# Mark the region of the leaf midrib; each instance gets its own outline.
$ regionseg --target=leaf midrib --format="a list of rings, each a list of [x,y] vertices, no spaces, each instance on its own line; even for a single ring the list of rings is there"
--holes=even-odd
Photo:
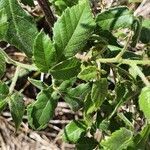
[[[70,39],[64,48],[64,51],[66,51],[68,46],[70,42],[71,41],[72,41],[73,36],[74,38],[74,34],[75,34],[77,29],[79,25],[79,22],[80,22],[83,15],[83,13],[86,7],[84,7],[84,8],[81,13],[82,13],[80,16],[79,20],[78,19],[77,24],[74,31],[71,36]],[[81,9],[81,6],[79,6],[80,8],[78,9]],[[70,13],[70,9],[68,12]],[[73,12],[74,14],[74,9]],[[74,8],[75,8],[75,7],[74,6]]]
[[[19,30],[17,26],[17,22],[15,18],[15,14],[13,9],[13,5],[11,1],[12,0],[8,0],[9,4],[8,4],[10,9],[10,13],[12,17],[12,20],[14,24],[15,27],[14,30],[15,28],[18,36],[18,39],[21,43],[23,46],[24,44],[21,37],[19,33]]]

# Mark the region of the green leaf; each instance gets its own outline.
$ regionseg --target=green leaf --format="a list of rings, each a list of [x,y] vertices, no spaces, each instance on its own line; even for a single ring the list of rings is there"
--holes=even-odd
[[[8,30],[2,32],[7,32],[5,36],[5,33],[4,35],[0,40],[4,40],[11,44],[15,46],[20,50],[27,54],[29,56],[33,55],[32,54],[32,46],[37,33],[37,31],[35,23],[31,17],[24,11],[18,3],[17,0],[0,0],[0,11],[3,10],[7,13]]]
[[[6,66],[5,59],[2,53],[0,51],[0,80],[4,74],[5,70],[6,70]]]
[[[48,85],[43,82],[39,80],[31,79],[33,78],[28,78],[29,81],[36,87],[41,90],[48,88]]]
[[[95,106],[95,105],[91,99],[91,95],[89,93],[85,98],[84,108],[85,116],[87,116],[92,113],[96,111],[97,110]]]
[[[7,105],[7,101],[5,100],[0,100],[0,113],[4,110]]]
[[[135,148],[133,149],[145,150],[147,145],[148,140],[149,142],[150,128],[150,124],[148,124],[144,125],[144,126],[140,132],[134,137],[134,142],[132,146],[133,148],[131,149]]]
[[[105,140],[102,141],[101,144],[102,145],[104,149],[111,150],[122,150],[127,149],[127,148],[132,142],[133,133],[129,130],[128,130],[125,128],[121,128],[121,129],[114,132],[113,132],[111,136]]]
[[[150,43],[150,35],[149,37],[150,33],[150,19],[144,19],[143,23],[142,24],[142,28],[140,37],[140,41],[145,44]]]
[[[80,65],[81,65],[80,61],[75,58],[71,58],[71,59],[66,60],[54,66],[50,71],[51,74],[55,79],[66,80],[74,77],[77,76],[78,72],[79,74],[80,69]]]
[[[24,114],[25,108],[24,102],[23,100],[23,96],[19,93],[15,93],[10,97],[9,106],[10,110],[14,123],[15,121],[15,127],[17,131],[22,121],[22,118]]]
[[[98,143],[95,139],[91,137],[92,138],[87,137],[83,137],[82,139],[81,137],[76,145],[77,150],[84,150],[82,149],[89,150],[94,150],[98,144]]]
[[[34,42],[33,51],[34,61],[36,65],[40,70],[40,71],[45,72],[47,73],[50,68],[56,64],[56,52],[52,42],[51,41],[48,35],[45,35],[43,31],[41,31],[37,36]]]
[[[150,121],[150,87],[144,87],[141,92],[140,96],[139,97],[139,102],[140,110],[143,111],[144,114],[146,118]]]
[[[98,70],[96,66],[90,66],[83,68],[83,70],[78,74],[78,78],[83,80],[88,81],[92,80],[97,79],[99,71]]]
[[[63,134],[62,136],[63,140],[68,141],[72,143],[76,143],[79,139],[80,138],[84,136],[86,131],[86,126],[84,122],[82,121],[74,121],[76,120],[72,121],[64,128]]]
[[[99,14],[98,15],[96,19],[96,21],[99,26],[100,27],[104,30],[114,30],[120,28],[131,27],[133,20],[133,15],[129,10],[127,7],[115,7],[117,8],[112,8],[103,12]]]
[[[93,102],[93,103],[98,110],[104,101],[107,95],[108,89],[108,83],[106,78],[102,78],[102,79],[93,83],[91,94],[91,98]]]
[[[35,102],[28,106],[27,110],[28,120],[29,123],[32,128],[38,130],[44,129],[47,125],[47,124],[52,117],[53,117],[55,109],[57,105],[57,99],[58,99],[55,92],[54,94],[53,91],[52,87],[47,88],[49,89],[45,89],[40,92],[37,96],[37,100]]]
[[[0,81],[0,114],[6,106],[7,104],[7,102],[5,98],[7,97],[9,93],[9,89],[7,85],[4,83]]]
[[[98,110],[104,101],[107,95],[108,91],[108,84],[107,79],[103,78],[102,79],[97,81],[93,83],[91,93],[87,95],[85,99],[85,103],[84,108],[85,114],[88,118],[88,115]]]
[[[136,17],[138,18],[134,19],[132,26],[132,30],[134,31],[134,36],[133,34],[131,46],[134,47],[135,47],[138,42],[139,42],[139,38],[141,33],[142,25],[142,17]]]
[[[1,100],[5,99],[8,95],[9,94],[9,90],[8,86],[4,83],[0,81],[0,100]]]
[[[5,37],[7,32],[6,32],[8,28],[7,15],[4,9],[1,9],[0,12],[0,40],[4,39],[2,38]]]
[[[68,90],[69,89],[75,84],[76,80],[75,78],[73,79],[67,80],[61,81],[61,82],[58,86],[58,90],[63,93],[66,93]],[[57,86],[56,83],[55,85]],[[57,79],[57,81],[58,81],[58,80]]]
[[[84,47],[92,32],[94,28],[95,24],[88,2],[80,3],[79,4],[72,7],[73,8],[68,8],[64,11],[62,15],[55,24],[54,27],[54,37],[53,37],[57,53],[57,57],[61,59],[65,56],[68,57],[74,56],[77,52],[78,52]]]
[[[80,109],[82,107],[83,107],[85,96],[88,95],[86,94],[90,92],[90,87],[88,83],[86,84],[81,84],[78,86],[74,88],[69,89],[66,94],[65,98],[64,98],[66,102],[70,105],[73,110],[76,111]]]

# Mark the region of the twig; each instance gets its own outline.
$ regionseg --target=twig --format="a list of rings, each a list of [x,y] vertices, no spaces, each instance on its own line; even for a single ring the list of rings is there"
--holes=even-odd
[[[121,59],[123,55],[127,49],[130,41],[132,37],[132,32],[130,32],[126,43],[122,50],[121,51],[115,58],[117,60]]]
[[[14,89],[19,75],[20,67],[17,67],[15,73],[14,78],[13,76],[12,82],[9,89],[9,94],[13,94],[12,93]]]
[[[14,60],[10,58],[7,54],[6,52],[5,54],[5,50],[4,52],[1,48],[0,51],[3,55],[4,56],[7,63],[9,64],[13,64],[15,66],[20,66],[18,67],[22,68],[32,71],[37,71],[37,68],[35,66],[21,63]]]
[[[44,13],[49,26],[51,27],[49,28],[52,28],[56,20],[50,7],[49,4],[48,0],[37,0],[38,3],[42,9]]]
[[[145,84],[146,86],[150,86],[150,83],[147,79],[143,73],[137,65],[133,63],[134,64],[129,65],[131,66],[133,70],[137,72],[139,76]]]

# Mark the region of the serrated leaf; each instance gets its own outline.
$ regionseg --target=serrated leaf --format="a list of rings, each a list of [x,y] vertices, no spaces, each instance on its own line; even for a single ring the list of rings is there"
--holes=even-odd
[[[133,133],[129,130],[128,130],[125,128],[121,128],[121,129],[114,132],[112,134],[108,139],[102,141],[101,144],[102,145],[104,149],[111,150],[122,150],[127,149],[127,148],[132,142]]]
[[[138,132],[138,133],[134,138],[134,142],[132,146],[132,150],[133,149],[145,150],[147,145],[148,140],[149,142],[150,128],[150,124],[145,124],[140,132]]]
[[[1,9],[0,12],[0,40],[4,39],[3,38],[4,36],[5,38],[5,36],[7,32],[6,32],[8,28],[7,15],[4,9]]]
[[[0,100],[4,99],[8,96],[9,92],[9,90],[8,86],[4,83],[0,81]]]
[[[149,37],[150,33],[150,19],[144,19],[142,24],[142,28],[140,36],[140,41],[145,44],[150,43],[150,35]]]
[[[98,144],[98,143],[92,136],[91,138],[87,137],[84,137],[79,139],[77,144],[76,145],[77,150],[84,150],[82,149],[89,150],[94,150]]]
[[[36,87],[41,90],[48,88],[48,85],[47,85],[43,82],[41,80],[37,80],[30,78],[27,79]]]
[[[0,100],[0,113],[4,110],[7,105],[7,101],[5,100]]]
[[[0,80],[4,74],[5,70],[6,70],[6,66],[5,59],[2,53],[0,51]]]
[[[144,87],[141,92],[140,96],[139,97],[139,102],[140,110],[142,110],[146,118],[150,121],[150,87]]]
[[[15,93],[10,97],[9,106],[9,107],[11,114],[12,117],[14,122],[15,122],[15,127],[17,131],[22,121],[22,118],[24,114],[25,108],[24,102],[23,100],[23,96],[19,93]]]
[[[8,29],[6,35],[2,38],[0,40],[4,40],[11,44],[12,45],[16,46],[17,48],[25,53],[29,56],[33,55],[32,54],[32,46],[37,33],[37,31],[35,23],[32,19],[21,7],[18,3],[17,0],[0,0],[0,11],[3,10],[7,13],[7,21],[9,22],[8,25]]]
[[[102,79],[93,83],[91,94],[91,98],[95,106],[95,108],[98,108],[96,109],[100,108],[100,107],[104,101],[107,95],[108,89],[108,83],[106,78],[102,78]]]
[[[48,35],[45,35],[43,31],[41,31],[37,36],[35,39],[34,43],[33,50],[34,61],[36,65],[39,69],[40,71],[44,72],[48,72],[49,69],[56,64],[56,52],[52,42]]]
[[[104,30],[114,30],[120,28],[131,27],[133,20],[133,15],[130,10],[126,7],[115,7],[117,8],[112,8],[105,11],[99,14],[98,15],[96,19],[96,21],[99,26],[100,27]]]
[[[0,83],[0,114],[2,110],[3,112],[4,107],[5,108],[7,104],[7,102],[5,98],[8,96],[9,92],[9,89],[7,85],[5,83],[1,82]]]
[[[86,84],[81,84],[78,86],[74,88],[68,89],[68,90],[64,99],[65,99],[65,100],[70,106],[74,111],[76,111],[83,107],[85,97],[90,91],[90,87],[88,83]]]
[[[76,120],[72,121],[64,128],[63,134],[62,136],[63,140],[68,141],[72,143],[76,143],[79,139],[80,138],[84,135],[85,135],[86,127],[85,123],[82,121],[74,121]]]
[[[56,79],[63,80],[67,80],[76,76],[77,76],[78,72],[79,74],[80,69],[80,65],[81,65],[80,61],[75,58],[71,58],[71,59],[66,60],[54,66],[50,71],[51,75]]]
[[[65,93],[69,90],[67,89],[69,89],[73,86],[76,81],[75,77],[74,79],[66,80],[62,82],[61,80],[61,83],[57,86],[59,86],[58,89],[60,92]]]
[[[87,66],[89,67],[85,67],[78,75],[78,78],[83,80],[88,81],[92,80],[97,79],[99,71],[98,70],[96,66]]]
[[[91,101],[91,96],[89,93],[85,98],[84,108],[85,114],[86,116],[96,111],[97,110],[92,100]]]
[[[57,53],[57,57],[61,59],[65,56],[68,57],[74,56],[74,55],[82,49],[85,45],[90,36],[92,31],[93,31],[95,25],[91,11],[88,2],[80,3],[76,5],[71,8],[67,8],[63,13],[62,15],[55,24],[54,27],[54,37],[53,37]]]
[[[37,96],[37,100],[35,102],[28,106],[27,110],[28,120],[29,123],[32,128],[38,130],[44,129],[47,125],[47,124],[52,117],[53,117],[55,109],[57,105],[57,99],[55,95],[55,93],[53,93],[53,91],[52,87],[47,88],[49,89],[45,89],[40,92]]]

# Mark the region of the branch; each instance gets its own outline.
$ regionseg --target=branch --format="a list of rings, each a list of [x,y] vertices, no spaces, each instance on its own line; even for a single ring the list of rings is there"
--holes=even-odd
[[[32,71],[37,71],[38,70],[37,67],[36,67],[33,65],[24,64],[16,61],[10,58],[7,54],[6,52],[5,54],[5,50],[4,52],[1,48],[0,50],[0,54],[1,52],[3,56],[4,56],[5,60],[8,64],[13,64],[15,66],[20,66],[18,67],[22,68]]]
[[[38,3],[42,9],[44,13],[49,26],[50,26],[51,30],[56,20],[56,18],[55,18],[51,9],[49,5],[49,4],[48,0],[37,0]]]

